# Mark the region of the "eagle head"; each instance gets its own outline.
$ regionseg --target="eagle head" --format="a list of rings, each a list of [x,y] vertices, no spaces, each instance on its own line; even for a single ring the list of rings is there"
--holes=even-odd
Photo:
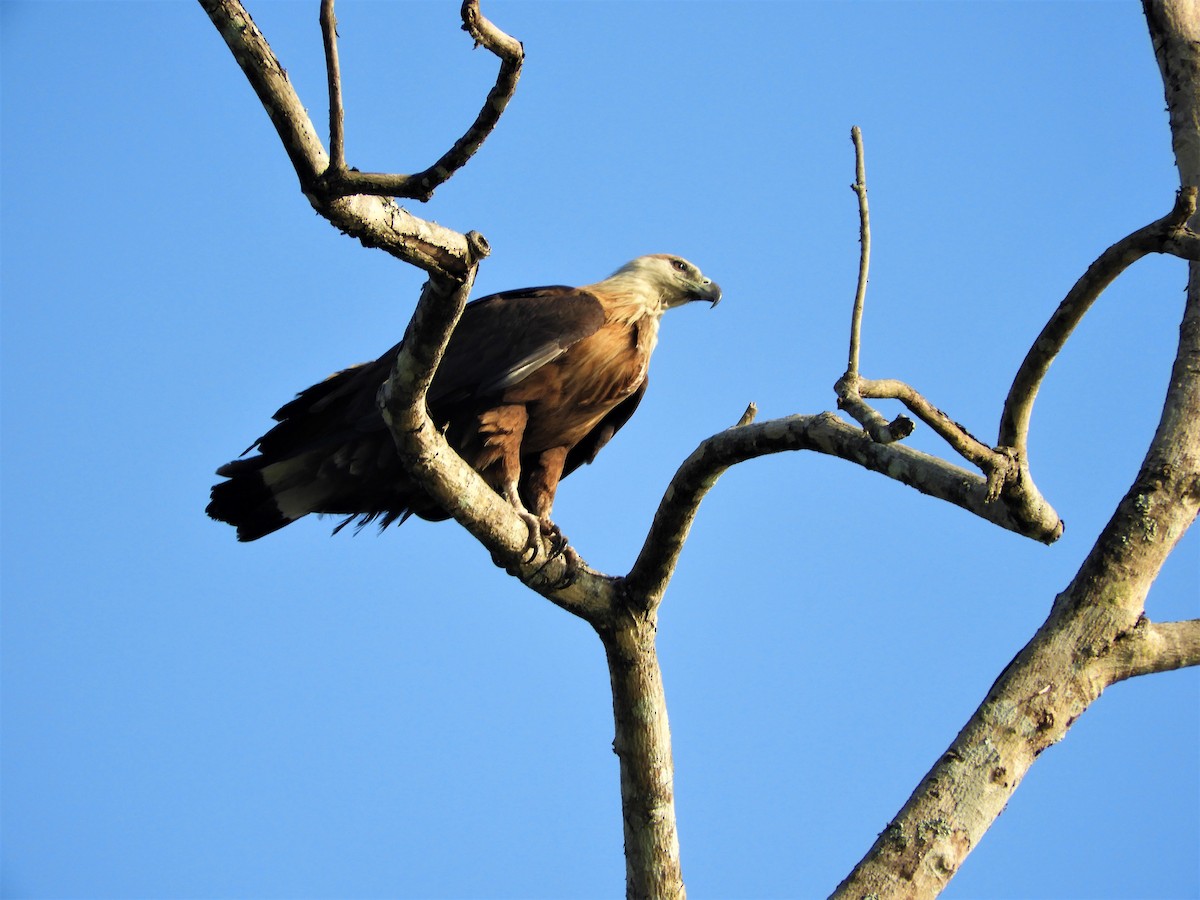
[[[696,265],[679,256],[667,254],[653,254],[639,257],[627,263],[610,277],[615,281],[637,281],[646,292],[657,296],[663,310],[700,300],[707,301],[714,307],[721,299],[721,289],[717,283],[705,277]]]

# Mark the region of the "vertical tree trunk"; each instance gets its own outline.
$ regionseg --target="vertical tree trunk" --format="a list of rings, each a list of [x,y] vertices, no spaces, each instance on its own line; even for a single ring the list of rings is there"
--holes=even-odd
[[[664,689],[655,647],[657,620],[656,612],[640,613],[627,609],[597,628],[606,650],[613,695],[615,727],[614,752],[619,756],[627,878],[627,897],[631,899],[685,898],[675,817],[671,744]]]

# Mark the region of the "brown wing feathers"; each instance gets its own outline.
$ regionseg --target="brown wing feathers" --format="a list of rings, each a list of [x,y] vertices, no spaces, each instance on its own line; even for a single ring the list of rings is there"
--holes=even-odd
[[[413,514],[434,521],[448,516],[411,483],[394,449],[392,438],[376,408],[376,391],[390,373],[399,344],[373,362],[346,369],[306,389],[274,414],[278,424],[251,445],[258,455],[232,461],[216,471],[228,480],[214,486],[207,512],[211,517],[237,526],[240,541],[256,540],[311,512],[347,515],[337,530],[358,518],[360,526],[376,520],[382,527]],[[596,297],[564,286],[498,294],[468,304],[429,392],[431,417],[458,437],[460,452],[472,445],[468,432],[505,391],[563,354],[570,346],[600,328],[605,317]]]

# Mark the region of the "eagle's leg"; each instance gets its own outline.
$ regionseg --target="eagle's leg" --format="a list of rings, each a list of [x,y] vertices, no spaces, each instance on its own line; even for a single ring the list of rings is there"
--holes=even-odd
[[[550,540],[552,549],[551,557],[561,554],[567,543],[560,529],[551,520],[550,515],[556,493],[569,449],[565,446],[548,449],[534,456],[525,458],[520,485],[522,498],[527,508],[531,509],[539,520],[543,534]]]
[[[527,510],[523,505],[518,487],[519,466],[515,467],[513,474],[509,477],[508,468],[505,464],[504,479],[500,487],[499,492],[503,498],[509,502],[525,523],[529,532],[525,547],[521,555],[522,562],[532,562],[537,556],[542,544],[542,523],[538,516]]]
[[[547,563],[559,556],[565,556],[566,568],[562,579],[550,586],[552,590],[561,590],[576,581],[581,560],[559,528],[549,517],[568,452],[568,447],[556,447],[542,452],[535,457],[526,457],[520,484],[523,502],[535,513],[540,524],[541,532],[550,542],[550,551]]]
[[[477,426],[477,437],[482,445],[478,452],[465,457],[483,475],[490,486],[510,504],[525,522],[529,532],[525,547],[520,554],[520,561],[527,564],[535,559],[541,545],[541,530],[539,518],[527,510],[522,502],[519,487],[521,468],[520,450],[528,420],[528,411],[523,403],[509,403],[489,409],[479,416]]]

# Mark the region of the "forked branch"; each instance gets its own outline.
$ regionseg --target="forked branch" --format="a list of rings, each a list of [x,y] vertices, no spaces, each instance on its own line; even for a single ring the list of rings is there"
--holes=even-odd
[[[321,180],[331,161],[303,105],[265,38],[238,0],[198,0],[224,40],[265,109],[298,176],[301,188],[313,208],[341,231],[358,239],[364,246],[378,248],[433,275],[465,278],[473,257],[464,234],[412,215],[387,198],[367,196],[329,198],[321,188]]]
[[[1069,586],[1056,599],[1048,619],[996,681],[981,705],[869,851],[832,896],[842,900],[873,895],[882,898],[931,898],[938,894],[1001,812],[1039,753],[1063,737],[1073,722],[1114,682],[1133,676],[1200,664],[1200,621],[1152,624],[1144,619],[1145,599],[1162,566],[1200,510],[1200,298],[1200,280],[1193,277],[1181,327],[1179,345],[1160,422],[1141,469]]]
[[[1127,633],[1114,645],[1112,653],[1106,659],[1106,681],[1113,683],[1133,677],[1200,665],[1200,619],[1155,623],[1142,619],[1133,630]]]
[[[869,269],[870,229],[863,142],[860,129],[856,126],[851,130],[856,160],[856,179],[853,188],[858,198],[860,225],[860,266],[852,317],[847,371],[834,385],[839,407],[861,424],[874,441],[885,444],[901,440],[913,431],[913,422],[903,415],[890,422],[867,403],[868,399],[898,399],[962,457],[984,473],[988,488],[987,498],[994,502],[1002,497],[1017,519],[1023,520],[1039,535],[1044,534],[1043,523],[1047,516],[1058,517],[1037,490],[1028,471],[1013,454],[1002,447],[992,448],[978,440],[965,428],[935,406],[910,385],[893,379],[871,380],[862,378],[860,372],[861,329]],[[1062,524],[1059,520],[1053,538],[1061,534]]]
[[[461,8],[462,26],[473,38],[476,46],[482,46],[502,60],[498,76],[477,117],[465,134],[431,166],[416,174],[402,174],[359,171],[347,168],[344,149],[344,114],[337,43],[338,34],[333,0],[322,0],[320,18],[325,49],[330,113],[330,163],[319,182],[321,191],[330,199],[355,194],[417,199],[422,202],[430,200],[435,190],[465,165],[495,128],[515,92],[524,58],[521,42],[503,32],[481,13],[478,0],[465,0]]]

